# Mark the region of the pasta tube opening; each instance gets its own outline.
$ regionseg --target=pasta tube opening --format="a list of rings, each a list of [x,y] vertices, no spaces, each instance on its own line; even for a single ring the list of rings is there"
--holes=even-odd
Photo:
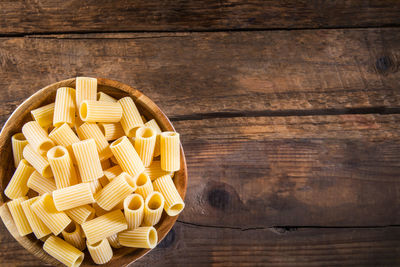
[[[151,227],[153,228],[150,228],[148,238],[149,243],[149,247],[154,248],[157,244],[158,237],[157,232],[155,229],[156,228]]]
[[[139,194],[135,194],[128,196],[124,201],[124,209],[133,210],[131,211],[136,211],[142,208],[143,208],[144,204],[143,198],[138,195]]]
[[[148,198],[147,198],[146,202],[146,206],[151,210],[157,210],[161,207],[163,206],[164,200],[161,194],[157,192],[155,192],[155,193]]]
[[[88,113],[87,110],[88,112],[88,107],[86,106],[88,106],[87,102],[82,102],[80,108],[79,107],[79,112],[80,116],[83,121],[86,121]]]
[[[139,138],[137,137],[146,138],[150,138],[156,134],[154,130],[152,128],[146,127],[140,127],[136,132],[136,137]]]
[[[14,135],[13,134],[12,138],[18,141],[26,141],[26,140],[25,136],[21,133],[18,133]]]
[[[59,158],[64,157],[66,153],[65,152],[63,148],[59,147],[55,147],[54,149],[49,150],[48,155],[46,156],[54,158]]]

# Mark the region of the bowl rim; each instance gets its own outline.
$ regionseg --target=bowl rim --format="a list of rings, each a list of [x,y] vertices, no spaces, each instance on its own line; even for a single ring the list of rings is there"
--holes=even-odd
[[[76,78],[70,78],[47,85],[25,99],[12,113],[6,121],[0,132],[0,155],[6,152],[4,146],[11,138],[15,131],[13,128],[14,121],[19,118],[22,121],[31,110],[43,105],[44,100],[46,99],[57,89],[61,87],[75,87],[75,82]],[[132,97],[136,104],[150,113],[164,131],[176,131],[168,118],[158,106],[148,97],[138,90],[128,85],[118,81],[98,77],[97,82],[98,86],[105,86],[120,90]],[[31,245],[42,241],[38,240],[33,241],[26,236],[22,237],[19,235],[3,195],[4,195],[4,190],[1,182],[0,187],[2,191],[0,195],[0,217],[7,229],[19,244],[20,244],[32,254],[47,263],[59,265],[60,263],[37,246]],[[161,242],[170,231],[176,222],[179,215],[173,217],[163,215],[161,223],[156,229],[159,235],[157,246]],[[188,177],[186,160],[183,148],[181,143],[180,147],[181,153],[181,170],[177,171],[183,176],[183,179],[179,179],[180,183],[179,192],[184,201],[187,189],[187,181]],[[126,265],[136,261],[151,251],[151,249],[135,249],[139,251],[134,259],[126,259],[125,256],[133,252],[133,249],[128,248],[129,252],[120,257],[116,258],[118,260],[122,258],[122,262],[118,264]],[[0,168],[0,178],[4,178],[6,174],[5,168]]]

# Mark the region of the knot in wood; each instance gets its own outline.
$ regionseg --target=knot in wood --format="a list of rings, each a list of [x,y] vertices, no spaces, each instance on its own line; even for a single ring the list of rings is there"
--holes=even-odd
[[[384,75],[389,73],[390,72],[395,72],[395,65],[394,61],[391,56],[386,55],[377,59],[375,63],[375,67],[378,73]]]
[[[217,188],[218,189],[213,189],[209,191],[208,195],[208,199],[209,203],[212,207],[217,208],[223,210],[225,210],[228,206],[231,199],[229,192],[223,189]]]

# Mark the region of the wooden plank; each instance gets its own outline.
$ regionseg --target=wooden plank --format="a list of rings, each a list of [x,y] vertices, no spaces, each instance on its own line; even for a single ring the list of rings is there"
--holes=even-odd
[[[0,5],[1,14],[0,19],[0,34],[22,33],[53,32],[74,31],[78,32],[97,31],[166,31],[248,29],[314,28],[363,27],[394,25],[399,25],[400,5],[398,1],[392,0],[387,1],[339,0],[323,2],[317,1],[308,1],[274,0],[264,1],[260,0],[238,1],[231,0],[223,1],[134,1],[116,1],[94,0],[82,2],[74,0],[64,1],[58,0],[37,2],[25,0],[26,1],[2,1]]]
[[[319,266],[323,265],[358,266],[396,266],[400,264],[400,228],[396,227],[357,229],[320,229],[316,228],[302,229],[293,229],[289,232],[277,229],[252,229],[247,230],[193,226],[178,222],[166,238],[158,247],[131,266],[260,266],[270,265],[277,266]],[[4,266],[43,266],[43,263],[30,254],[24,249],[6,232],[5,228],[0,226],[0,237],[2,241],[0,248],[0,260]]]
[[[46,36],[31,38],[2,38],[0,44],[0,86],[2,90],[0,101],[4,105],[0,112],[0,119],[4,121],[21,101],[42,87],[56,81],[80,75],[103,77],[115,79],[136,87],[150,97],[172,118],[201,117],[205,114],[236,113],[246,116],[257,114],[266,115],[270,112],[297,114],[292,111],[316,111],[323,113],[335,108],[344,113],[353,108],[365,109],[378,107],[395,108],[400,107],[400,95],[398,91],[400,46],[400,29],[364,29],[360,30],[332,30],[216,33],[158,34],[110,34]]]
[[[186,152],[189,180],[186,201],[188,207],[181,216],[182,220],[193,223],[206,225],[240,227],[303,226],[358,226],[395,225],[400,224],[400,179],[400,162],[399,158],[400,144],[400,115],[345,115],[341,116],[269,117],[247,118],[222,118],[174,122],[174,127],[181,133],[183,145]]]

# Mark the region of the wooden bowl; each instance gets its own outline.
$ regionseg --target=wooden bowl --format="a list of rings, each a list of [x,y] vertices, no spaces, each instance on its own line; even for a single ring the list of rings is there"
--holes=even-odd
[[[55,101],[56,90],[60,87],[71,87],[75,88],[75,78],[73,78],[52,84],[40,90],[24,101],[12,114],[5,124],[0,134],[0,179],[1,183],[0,216],[8,230],[21,245],[33,254],[45,262],[55,265],[62,265],[59,262],[45,252],[42,248],[43,242],[35,238],[33,234],[28,235],[24,237],[20,237],[7,206],[5,203],[8,199],[3,193],[14,171],[13,157],[11,147],[11,138],[13,134],[20,132],[24,123],[31,120],[30,111],[44,105]],[[154,102],[137,90],[129,86],[119,82],[102,78],[98,78],[98,90],[106,93],[116,98],[120,98],[131,95],[141,113],[148,119],[155,119],[163,131],[174,131],[174,128],[167,117]],[[124,266],[135,261],[150,251],[150,249],[136,249],[123,247],[119,249],[114,249],[114,256],[107,266]],[[187,168],[184,153],[181,146],[181,170],[175,173],[174,182],[183,200],[186,194],[187,180]],[[159,224],[155,226],[158,233],[158,243],[164,238],[173,226],[178,216],[172,217],[166,216],[165,211]],[[96,266],[87,252],[82,266]]]

